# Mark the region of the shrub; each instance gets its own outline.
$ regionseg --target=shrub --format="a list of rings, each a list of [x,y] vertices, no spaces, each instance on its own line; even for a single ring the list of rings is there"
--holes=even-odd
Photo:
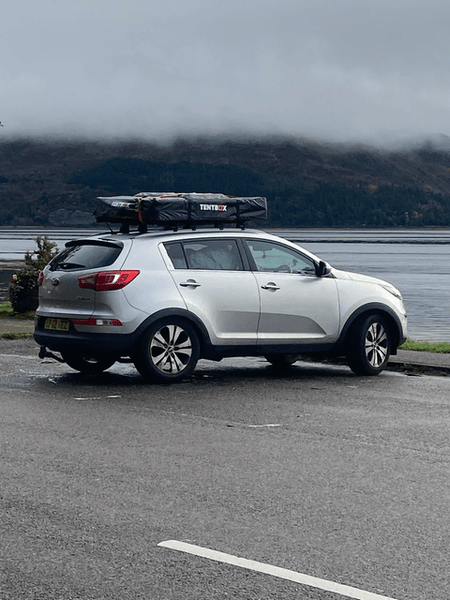
[[[10,284],[9,290],[10,300],[14,313],[21,313],[36,310],[38,303],[38,277],[40,272],[52,259],[58,253],[57,244],[49,240],[47,236],[38,236],[36,239],[38,249],[32,252],[27,252],[25,256],[25,266],[19,270],[14,274]]]

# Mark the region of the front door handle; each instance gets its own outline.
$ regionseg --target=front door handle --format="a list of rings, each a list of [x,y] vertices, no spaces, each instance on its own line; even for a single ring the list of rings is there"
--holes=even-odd
[[[195,288],[200,286],[201,284],[192,279],[190,279],[185,282],[180,283],[179,285],[182,287],[191,287]]]
[[[275,291],[280,289],[280,287],[275,284],[276,283],[270,282],[265,285],[261,286],[263,288],[261,289],[269,290],[273,290]]]

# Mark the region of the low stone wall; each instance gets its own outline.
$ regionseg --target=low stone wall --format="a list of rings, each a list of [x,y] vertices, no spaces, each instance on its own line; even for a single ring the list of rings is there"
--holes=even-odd
[[[12,276],[14,272],[13,270],[0,270],[0,302],[2,303],[9,300],[9,284]]]

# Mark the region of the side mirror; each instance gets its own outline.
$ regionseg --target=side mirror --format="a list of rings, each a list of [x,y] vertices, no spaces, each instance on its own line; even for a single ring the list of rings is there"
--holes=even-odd
[[[317,277],[322,277],[328,274],[329,274],[330,270],[329,266],[323,261],[319,261],[321,262],[315,264],[316,274]]]

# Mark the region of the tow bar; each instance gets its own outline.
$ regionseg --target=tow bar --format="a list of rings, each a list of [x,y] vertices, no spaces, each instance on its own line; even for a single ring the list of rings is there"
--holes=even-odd
[[[49,358],[50,358],[62,363],[65,363],[64,359],[48,351],[44,345],[40,346],[39,354],[38,355],[40,359]]]

